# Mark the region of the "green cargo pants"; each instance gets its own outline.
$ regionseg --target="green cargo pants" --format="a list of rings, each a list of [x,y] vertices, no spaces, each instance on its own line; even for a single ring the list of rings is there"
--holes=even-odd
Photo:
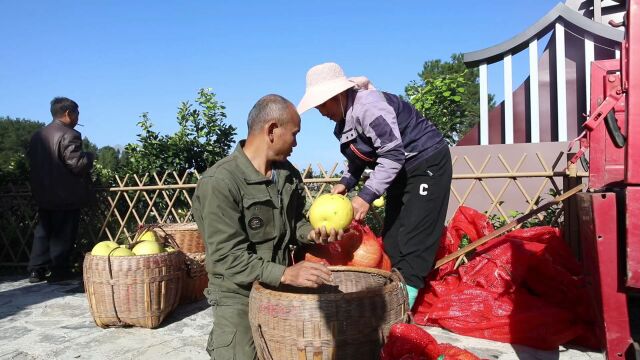
[[[248,315],[248,304],[222,305],[213,303],[213,327],[210,333],[207,344],[207,351],[213,360],[257,360],[257,355],[251,331]]]

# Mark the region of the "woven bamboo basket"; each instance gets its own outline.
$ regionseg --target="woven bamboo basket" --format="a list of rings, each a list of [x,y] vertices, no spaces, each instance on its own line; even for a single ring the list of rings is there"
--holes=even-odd
[[[175,309],[179,302],[184,274],[185,261],[183,253],[176,251],[152,255],[132,256],[121,257],[85,255],[83,266],[83,277],[85,289],[92,315],[96,324],[103,328],[111,327],[134,326],[149,328],[156,328],[171,311]]]
[[[391,326],[396,323],[408,321],[408,298],[401,275],[396,270],[392,273],[377,269],[337,266],[331,268],[335,285],[321,287],[317,289],[287,287],[271,288],[256,282],[250,294],[249,309],[249,317],[258,355],[261,360],[281,360],[294,359],[298,360],[363,359],[378,359],[380,351]]]
[[[136,234],[136,238],[141,235],[148,229],[154,230],[164,241],[186,254],[186,271],[183,282],[182,294],[180,300],[180,304],[185,304],[198,301],[204,298],[204,290],[208,285],[208,278],[205,266],[205,247],[195,222],[189,223],[159,223],[146,225],[141,227]]]
[[[180,304],[185,304],[201,300],[205,298],[204,291],[208,284],[208,278],[205,266],[205,253],[186,253],[186,268],[180,300]]]
[[[169,237],[176,242],[180,250],[181,250],[185,253],[205,253],[205,248],[203,240],[194,221],[190,223],[163,223],[150,225],[151,228],[157,231],[160,236]]]

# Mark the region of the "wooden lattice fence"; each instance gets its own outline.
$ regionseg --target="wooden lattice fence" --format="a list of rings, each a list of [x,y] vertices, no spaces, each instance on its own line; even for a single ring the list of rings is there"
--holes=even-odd
[[[37,223],[37,208],[32,199],[28,185],[15,186],[11,185],[0,190],[0,266],[25,266],[29,259],[34,230]],[[96,199],[89,207],[82,210],[78,238],[76,245],[78,251],[74,252],[75,264],[83,252],[98,241],[98,233],[95,229],[100,229],[102,219],[107,210],[107,204],[108,192],[98,191],[96,195]]]
[[[566,169],[566,143],[546,143],[531,149],[532,144],[502,145],[452,148],[454,179],[451,189],[448,218],[454,213],[458,206],[467,205],[503,220],[513,217],[514,212],[525,212],[536,207],[546,197],[549,190],[563,192],[588,174],[581,170],[571,176]],[[96,203],[83,211],[76,254],[76,264],[81,258],[81,254],[89,250],[94,243],[101,240],[113,240],[123,243],[132,239],[139,225],[154,223],[179,223],[192,221],[191,198],[200,174],[194,172],[178,173],[169,172],[162,174],[129,175],[114,178],[116,186],[97,189]],[[27,186],[17,187],[11,186],[0,193],[0,266],[22,266],[28,262],[37,213]],[[339,180],[338,172],[344,164],[336,163],[328,171],[320,165],[301,168],[305,184],[308,205],[319,195],[330,191],[331,186]],[[565,221],[565,226],[572,226],[569,221]],[[313,178],[309,178],[310,174],[316,174]]]

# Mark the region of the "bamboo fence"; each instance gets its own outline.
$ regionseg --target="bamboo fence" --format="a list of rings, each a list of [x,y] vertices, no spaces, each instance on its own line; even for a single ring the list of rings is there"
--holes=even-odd
[[[451,190],[448,217],[461,205],[471,206],[478,210],[507,221],[514,216],[513,211],[523,213],[536,207],[545,197],[545,190],[560,193],[589,174],[585,172],[566,171],[566,154],[562,153],[553,157],[545,156],[541,152],[516,154],[490,153],[473,156],[466,154],[457,154],[454,150],[452,158],[454,172]],[[191,198],[200,176],[196,171],[188,171],[182,174],[172,173],[115,176],[114,186],[96,189],[97,201],[90,207],[83,210],[75,258],[77,260],[97,242],[103,240],[114,240],[122,243],[131,240],[140,225],[152,223],[183,223],[193,221],[191,210]],[[34,230],[37,220],[37,210],[32,200],[28,186],[10,186],[0,191],[0,266],[23,266],[28,262]],[[338,167],[345,164],[336,163],[327,170],[320,164],[300,168],[303,176],[308,206],[319,195],[330,191],[332,185],[338,182],[340,178]]]

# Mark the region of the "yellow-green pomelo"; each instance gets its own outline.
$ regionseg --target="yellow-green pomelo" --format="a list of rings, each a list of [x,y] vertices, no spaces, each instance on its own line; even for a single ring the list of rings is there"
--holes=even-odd
[[[134,256],[134,253],[130,250],[126,248],[117,248],[110,253],[111,256]]]
[[[372,202],[374,206],[379,208],[384,206],[385,204],[385,200],[382,196]]]
[[[142,241],[135,246],[132,250],[135,255],[149,255],[158,254],[164,252],[164,247],[160,244],[154,241]]]
[[[342,230],[348,227],[353,218],[353,209],[350,200],[345,196],[337,194],[325,194],[318,197],[312,204],[309,210],[309,217],[312,227],[315,229],[325,226],[328,231],[332,229],[338,230]]]
[[[140,241],[157,241],[160,239],[159,238],[154,230],[148,229],[149,230],[145,230],[138,239]]]
[[[118,244],[112,241],[102,241],[98,243],[92,248],[91,255],[105,256],[109,255],[110,251],[113,249],[118,247]]]

